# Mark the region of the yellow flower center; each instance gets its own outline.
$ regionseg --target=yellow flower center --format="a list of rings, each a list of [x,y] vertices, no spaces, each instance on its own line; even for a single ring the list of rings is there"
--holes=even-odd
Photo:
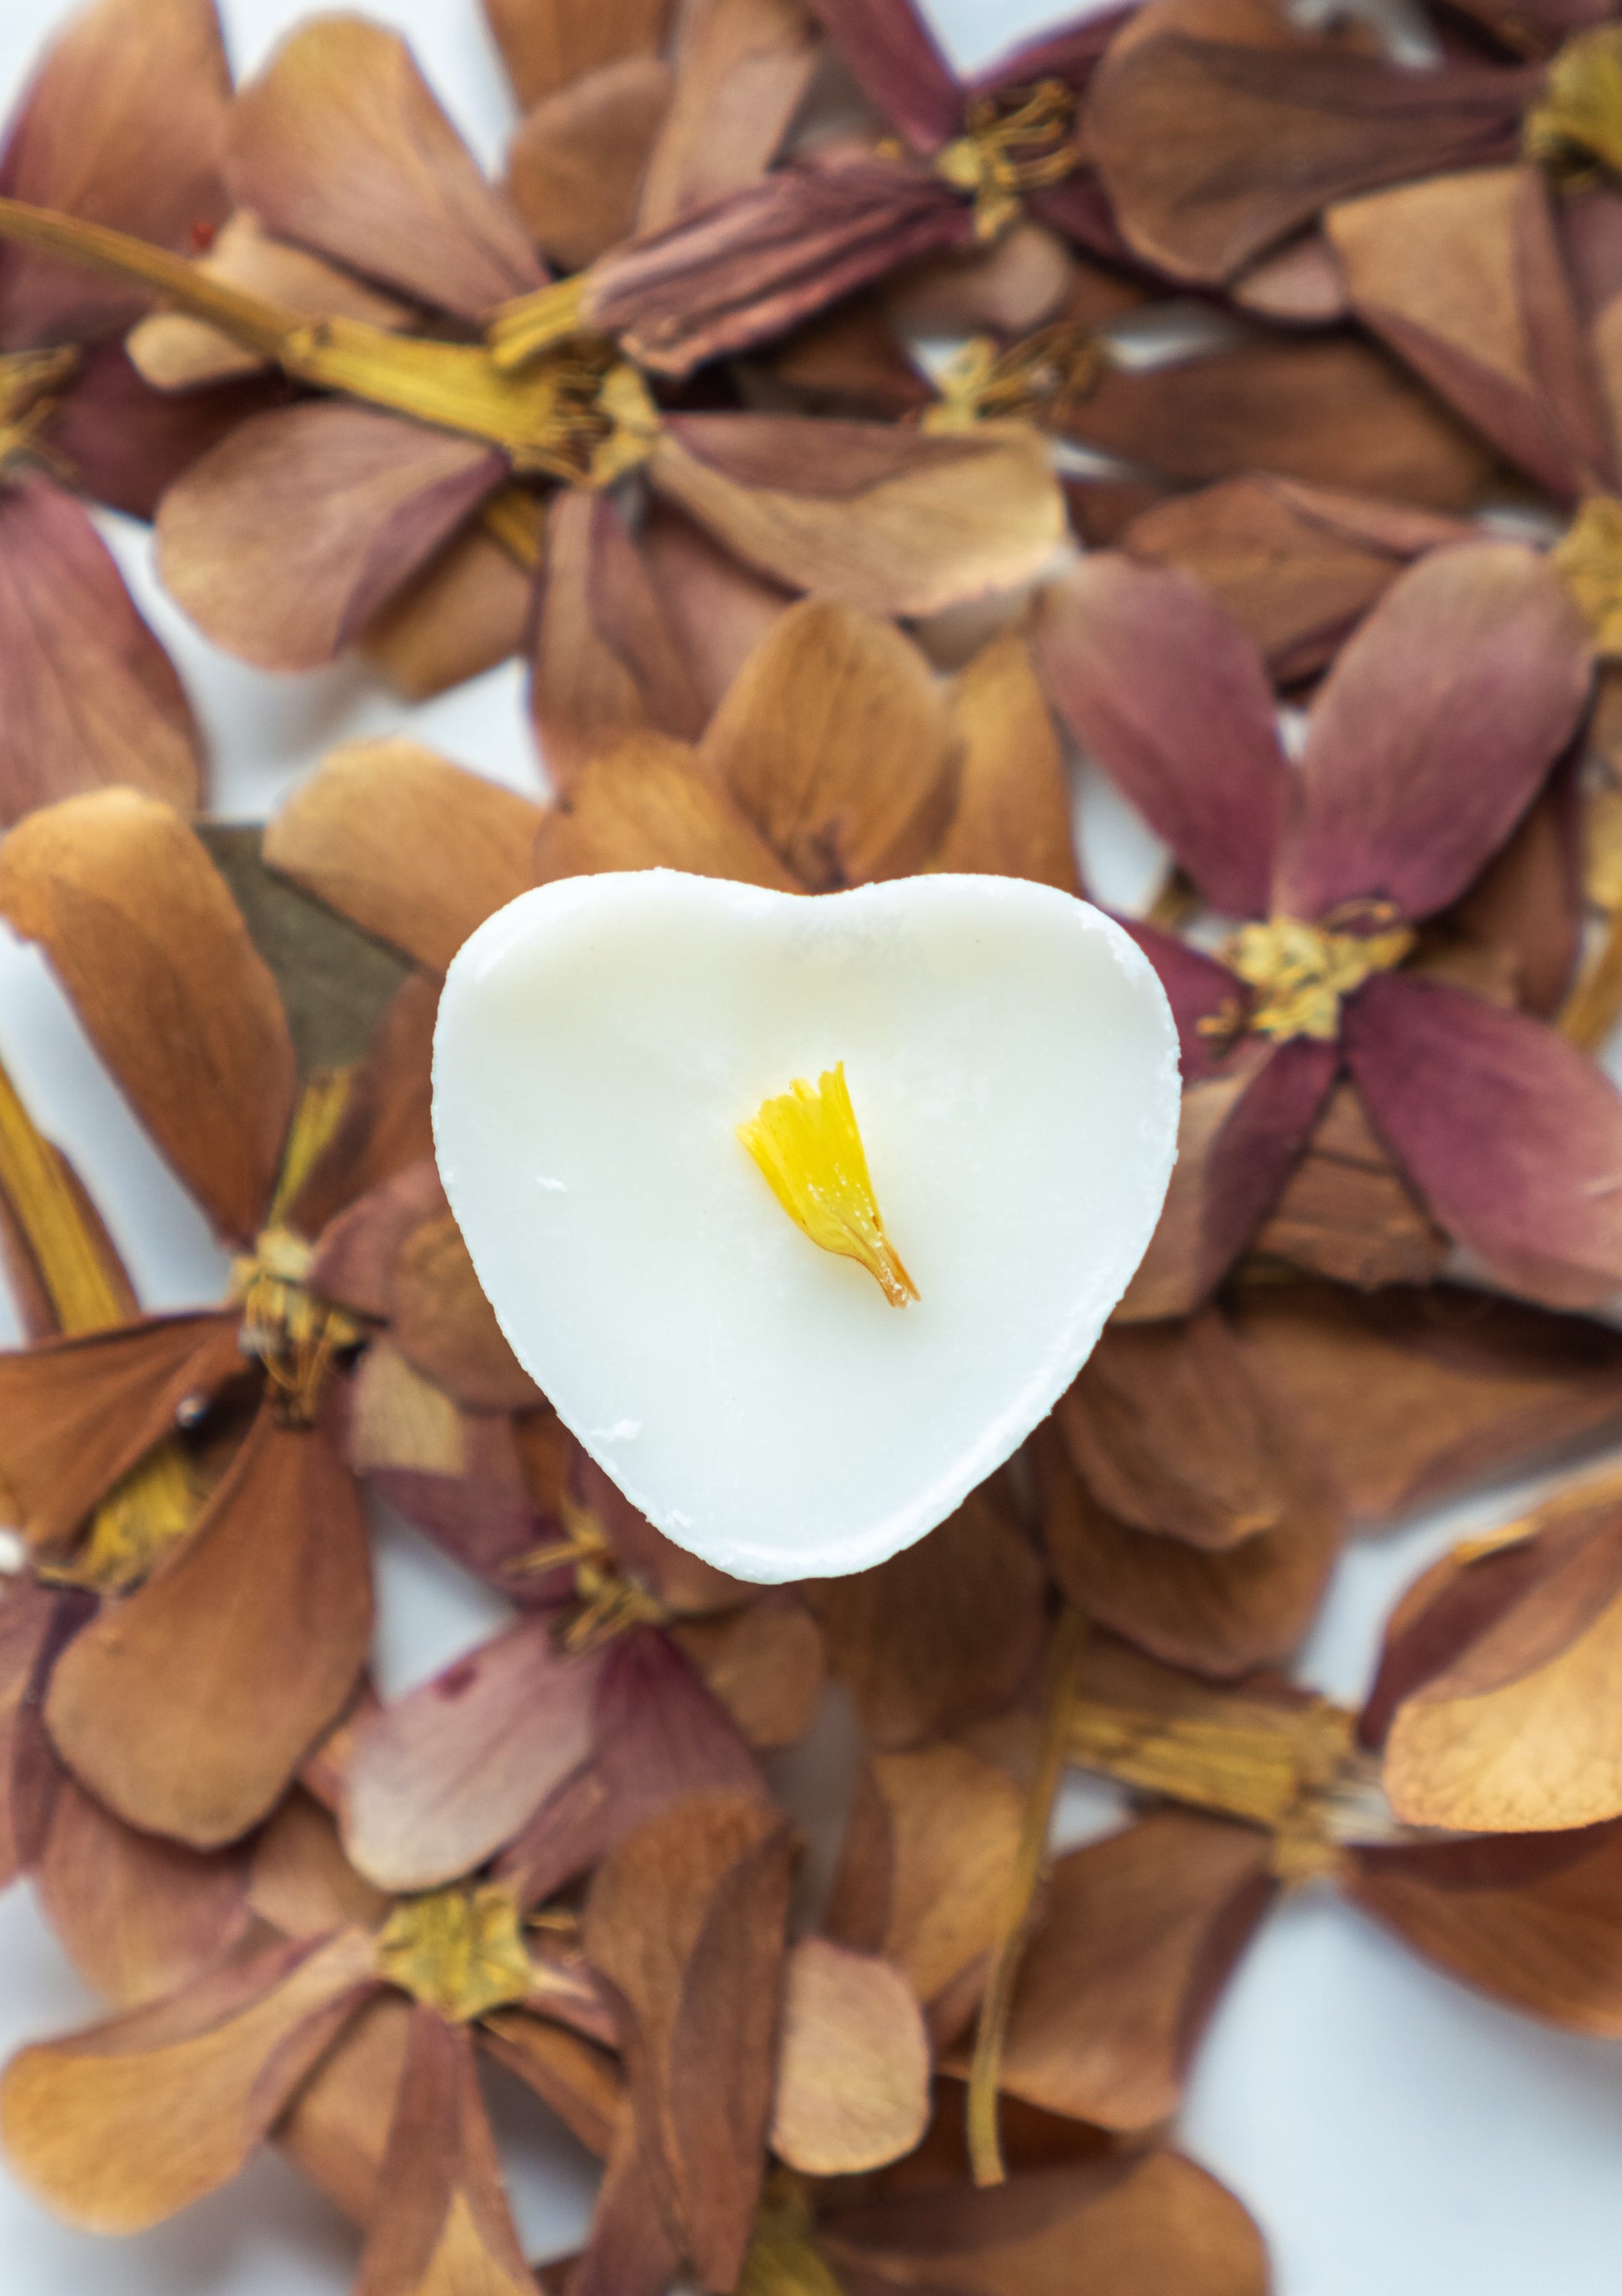
[[[1597,650],[1605,654],[1622,654],[1622,500],[1599,495],[1585,500],[1569,529],[1550,554],[1588,624]]]
[[[946,145],[935,157],[936,172],[956,188],[973,194],[975,236],[984,242],[994,240],[1017,217],[1025,193],[1057,184],[1075,169],[1079,157],[1074,136],[1076,98],[1063,79],[1045,78],[1031,85],[975,99],[967,109],[964,135]]]
[[[1412,949],[1416,935],[1405,925],[1367,935],[1351,934],[1284,915],[1241,927],[1222,952],[1231,970],[1261,994],[1246,1023],[1250,1032],[1282,1041],[1301,1036],[1331,1042],[1339,1035],[1341,1002],[1373,974],[1397,966]]]
[[[1044,425],[1056,425],[1092,391],[1110,355],[1091,327],[1068,321],[1049,326],[1004,350],[992,336],[973,337],[953,358],[939,377],[939,403],[925,414],[923,428],[932,430],[962,430],[985,419],[1028,418]]]
[[[317,1297],[306,1287],[314,1251],[308,1242],[288,1227],[273,1226],[258,1236],[252,1252],[237,1258],[232,1267],[233,1291],[242,1305],[242,1348],[262,1364],[278,1414],[288,1424],[312,1424],[324,1383],[336,1357],[362,1338],[362,1325],[343,1309]]]
[[[795,1080],[788,1093],[764,1102],[754,1119],[737,1128],[738,1134],[784,1210],[813,1242],[831,1253],[856,1260],[871,1273],[891,1305],[902,1308],[920,1294],[884,1231],[841,1063],[823,1074],[815,1090],[803,1078]]]
[[[375,1939],[377,1974],[455,2022],[471,2022],[495,2009],[526,1999],[535,1989],[536,1978],[524,1941],[519,1903],[510,1889],[493,1883],[470,1888],[455,1887],[400,1902]]]
[[[1549,66],[1544,91],[1524,117],[1522,140],[1527,158],[1571,179],[1603,168],[1622,174],[1622,27],[1608,24],[1576,36],[1561,49]]]

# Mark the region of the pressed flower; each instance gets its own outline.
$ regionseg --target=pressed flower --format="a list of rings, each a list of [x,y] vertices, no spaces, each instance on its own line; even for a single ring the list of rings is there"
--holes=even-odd
[[[1486,544],[1436,552],[1398,579],[1348,646],[1315,699],[1300,773],[1284,764],[1260,656],[1194,587],[1178,576],[1099,557],[1048,594],[1037,649],[1050,692],[1076,732],[1172,845],[1204,898],[1224,916],[1274,920],[1267,946],[1246,939],[1248,974],[1143,925],[1180,1014],[1191,1092],[1182,1164],[1157,1258],[1146,1264],[1139,1312],[1175,1312],[1203,1295],[1250,1240],[1288,1178],[1335,1081],[1347,1070],[1374,1125],[1430,1216],[1504,1285],[1557,1306],[1595,1305],[1615,1290],[1622,1261],[1605,1191],[1622,1146],[1622,1104],[1606,1079],[1542,1023],[1401,965],[1405,933],[1460,897],[1514,828],[1577,726],[1588,695],[1588,651],[1580,622],[1552,569],[1515,545]],[[1362,985],[1343,988],[1347,937],[1361,942]]]
[[[408,986],[379,1031],[374,1057],[353,1072],[299,1074],[299,1054],[279,988],[202,844],[166,806],[132,792],[102,792],[39,811],[6,840],[0,906],[17,930],[43,945],[88,1031],[153,1138],[237,1253],[230,1301],[217,1311],[143,1317],[115,1290],[100,1310],[0,1365],[5,1479],[40,1574],[102,1601],[54,1659],[44,1712],[53,1746],[85,1784],[129,1822],[203,1846],[233,1837],[265,1814],[314,1740],[351,1696],[365,1652],[372,1602],[364,1520],[335,1409],[340,1375],[375,1327],[312,1286],[317,1241],[333,1213],[426,1151],[426,1011]],[[50,1263],[52,1201],[37,1189],[13,1203],[44,1268]],[[384,999],[380,993],[327,1047],[354,1060]],[[174,1442],[177,1425],[201,1421],[207,1472],[197,1477]],[[315,912],[300,929],[313,950],[333,928]],[[379,989],[393,990],[399,969],[384,963]],[[294,1009],[307,1057],[310,1012]]]

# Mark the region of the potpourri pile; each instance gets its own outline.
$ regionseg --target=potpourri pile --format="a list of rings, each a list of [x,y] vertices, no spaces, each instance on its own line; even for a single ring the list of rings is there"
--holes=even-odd
[[[312,17],[233,89],[211,0],[99,0],[46,47],[0,158],[0,917],[42,954],[146,1133],[234,1256],[224,1300],[147,1313],[86,1187],[0,1070],[0,1244],[25,1344],[0,1357],[0,1880],[25,1877],[105,2019],[21,2052],[0,2082],[0,2137],[13,2173],[69,2221],[114,2235],[156,2224],[279,2145],[355,2225],[360,2296],[657,2296],[676,2284],[751,2296],[1262,2296],[1266,2228],[1176,2144],[1178,2100],[1225,1981],[1284,1892],[1338,1890],[1438,1972],[1547,2023],[1622,2041],[1622,1098],[1598,1062],[1622,1006],[1622,23],[1601,0],[1440,0],[1403,51],[1358,17],[1299,29],[1276,0],[1156,0],[1062,27],[964,80],[909,0],[485,0],[519,119],[499,181],[480,170],[397,33],[357,13]],[[1083,759],[1161,840],[1165,864],[1131,930],[1165,983],[1183,1042],[1182,1154],[1151,1253],[1076,1385],[1012,1462],[919,1546],[853,1578],[757,1588],[666,1542],[585,1454],[508,1351],[450,1215],[431,1155],[428,1066],[439,978],[479,922],[529,885],[659,865],[813,896],[923,871],[1002,873],[1091,891],[1074,799]],[[208,639],[263,669],[308,671],[352,651],[413,701],[521,657],[549,799],[537,803],[402,737],[330,755],[259,832],[210,817],[209,758],[184,689],[96,529],[98,508],[152,521],[160,582]],[[1555,1496],[1445,1558],[1402,1595],[1364,1704],[1347,1712],[1290,1679],[1344,1547],[1438,1501],[1559,1463]],[[390,1505],[511,1608],[495,1637],[392,1703],[369,1685],[371,1501]],[[582,2251],[526,2259],[479,2084],[499,2064],[604,2165]],[[820,1882],[783,1761],[837,1700],[861,1734],[859,1776]],[[1126,1790],[1118,1829],[1050,1857],[1049,1816],[1067,1767]]]

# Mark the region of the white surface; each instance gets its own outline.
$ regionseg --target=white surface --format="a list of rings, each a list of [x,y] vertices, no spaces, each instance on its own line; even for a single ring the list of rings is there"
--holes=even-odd
[[[573,879],[523,894],[482,924],[449,968],[434,1045],[434,1128],[441,1175],[480,1279],[515,1353],[578,1438],[657,1528],[720,1569],[760,1582],[836,1575],[877,1564],[931,1529],[1008,1457],[1069,1386],[1149,1245],[1175,1159],[1179,1100],[1176,1031],[1159,981],[1129,936],[1096,909],[1044,886],[992,877],[928,875],[809,899],[665,870]],[[736,1133],[765,1103],[842,1065],[885,1229],[919,1296],[892,1306],[867,1268],[815,1245],[784,1210]]]
[[[1539,2029],[1447,1983],[1332,1899],[1314,1894],[1276,1915],[1244,1963],[1203,2053],[1184,2129],[1190,2146],[1254,2207],[1273,2244],[1281,2296],[1613,2296],[1622,2245],[1622,2051]],[[352,2237],[274,2158],[175,2224],[128,2243],[100,2242],[60,2228],[0,2176],[0,2292],[19,2296],[343,2296],[353,2273]],[[405,726],[513,786],[540,786],[520,710],[520,678],[511,667],[423,711],[408,712],[354,670],[277,682],[213,655],[141,580],[144,538],[125,528],[120,543],[153,619],[171,643],[214,742],[216,802],[236,816],[260,816],[326,747],[352,734]],[[217,1297],[222,1260],[184,1196],[142,1142],[31,955],[0,943],[0,1047],[33,1105],[86,1169],[153,1305]],[[1307,1678],[1352,1698],[1365,1684],[1382,1611],[1409,1577],[1461,1531],[1513,1513],[1521,1494],[1505,1494],[1349,1555],[1307,1655]],[[497,1623],[490,1600],[397,1528],[381,1542],[380,1671],[390,1693],[408,1687]],[[373,12],[411,33],[459,122],[487,157],[500,148],[504,99],[473,0],[375,0]],[[0,1898],[0,2051],[92,2013],[23,1890]],[[537,2257],[569,2246],[584,2219],[586,2171],[562,2135],[537,2145],[537,2109],[502,2117],[525,2231]],[[937,0],[963,56],[991,53],[1056,12],[1028,0]],[[778,1765],[785,1787],[830,1821],[852,1751],[836,1714],[811,1749]],[[14,0],[0,11],[0,96],[17,87],[42,33],[69,12],[68,0]],[[294,0],[225,0],[235,57],[251,63],[302,10]],[[1117,1803],[1109,1791],[1079,1783],[1060,1812],[1067,1842],[1107,1826]],[[1088,822],[1090,858],[1103,857],[1106,807]],[[1120,874],[1143,868],[1129,851]]]

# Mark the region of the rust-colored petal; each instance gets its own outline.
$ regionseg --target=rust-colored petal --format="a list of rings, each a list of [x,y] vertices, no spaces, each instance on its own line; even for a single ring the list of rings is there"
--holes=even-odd
[[[1372,980],[1353,1000],[1346,1014],[1345,1044],[1353,1075],[1376,1123],[1438,1221],[1509,1288],[1554,1307],[1597,1308],[1622,1285],[1622,1096],[1593,1062],[1544,1023],[1441,984],[1395,974]]]
[[[1029,1542],[991,1492],[982,1487],[928,1538],[872,1570],[808,1586],[807,1596],[823,1630],[831,1672],[851,1690],[869,1742],[888,1749],[912,1744],[1005,1710],[1025,1687],[1041,1646],[1043,1572]]]
[[[80,1975],[102,1995],[120,2007],[156,1999],[197,1979],[242,1938],[250,1918],[242,1860],[233,1852],[201,1853],[128,1828],[68,1778],[64,1778],[55,1800],[50,1828],[35,1876],[41,1903],[55,1935]]]
[[[386,2202],[374,2210],[357,2282],[357,2296],[455,2296],[476,2290],[479,2296],[534,2296],[535,2284],[522,2254],[506,2199],[495,2140],[479,2087],[472,2036],[466,2027],[449,2023],[430,2008],[418,2007],[413,2019],[380,2181]]]
[[[1176,570],[1145,568],[1115,554],[1086,556],[1044,592],[1035,632],[1036,660],[1047,693],[1077,739],[1168,844],[1215,907],[1235,916],[1266,913],[1272,864],[1290,783],[1274,731],[1273,693],[1257,649],[1193,582]]]
[[[1300,1470],[1295,1445],[1225,1316],[1209,1307],[1185,1321],[1108,1327],[1086,1366],[1056,1408],[1055,1418],[1074,1464],[1098,1502],[1123,1523],[1209,1548],[1227,1547],[1288,1522],[1299,1505]]]
[[[607,2155],[626,2095],[617,2063],[607,2050],[522,2008],[494,2012],[480,2021],[480,2038],[492,2056],[545,2102],[584,2145],[600,2155]]]
[[[1428,549],[1468,537],[1464,522],[1364,496],[1274,478],[1246,475],[1165,501],[1132,521],[1120,538],[1126,554],[1151,563],[1177,566],[1198,580],[1261,649],[1275,678],[1287,685],[1315,672],[1331,660],[1345,636],[1407,564]]]
[[[1224,1550],[1201,1549],[1124,1526],[1101,1509],[1051,1440],[1038,1447],[1045,1502],[1044,1535],[1054,1575],[1072,1603],[1114,1632],[1168,1664],[1225,1678],[1280,1660],[1295,1651],[1314,1619],[1339,1544],[1339,1513],[1303,1468],[1295,1506],[1287,1523]]]
[[[360,650],[406,701],[422,702],[484,673],[523,651],[533,610],[534,576],[483,525],[475,523],[460,527],[407,586],[393,596],[359,635]]]
[[[163,651],[137,612],[112,559],[80,506],[53,485],[37,480],[8,484],[0,499],[0,822],[8,824],[39,805],[110,783],[136,786],[185,810],[196,801],[200,777],[199,737],[185,695]]]
[[[577,778],[569,796],[543,818],[535,840],[535,881],[542,882],[587,873],[665,867],[792,891],[804,890],[722,783],[708,772],[692,749],[652,732],[627,734],[590,760]]]
[[[922,2137],[930,2114],[930,2049],[918,2001],[905,1978],[887,1961],[814,1936],[796,1943],[786,1957],[782,2036],[770,2140],[773,2152],[791,2168],[812,2176],[855,2174],[880,2168],[910,2152]]]
[[[650,481],[750,564],[799,590],[826,590],[873,614],[924,614],[1026,582],[1041,571],[1063,539],[1063,504],[1040,439],[1019,426],[986,426],[967,437],[928,436],[901,429],[783,416],[713,414],[669,417],[649,468]]]
[[[1434,553],[1399,578],[1343,650],[1315,701],[1298,785],[1300,798],[1280,852],[1274,901],[1288,914],[1316,918],[1348,900],[1372,896],[1389,900],[1404,917],[1422,918],[1457,898],[1504,842],[1575,730],[1591,693],[1592,658],[1583,618],[1548,558],[1511,543],[1478,543]]]
[[[569,2296],[666,2296],[683,2262],[680,2243],[671,2232],[634,2113],[627,2105],[619,2115],[594,2209],[588,2244],[568,2284]]]
[[[218,171],[230,102],[229,78],[214,0],[104,0],[74,17],[51,45],[0,156],[0,192],[189,252],[195,230],[217,222],[225,205]],[[112,334],[140,313],[144,299],[85,270],[8,247],[0,261],[0,347],[28,347]]]
[[[302,2085],[274,2129],[274,2139],[332,2204],[358,2225],[368,2226],[377,2209],[381,2171],[414,2013],[413,2005],[398,1993],[386,1992],[366,2001]]]
[[[656,55],[663,45],[671,0],[484,0],[484,8],[520,104],[526,108],[589,72],[628,56]]]
[[[389,1898],[368,1883],[348,1861],[332,1813],[300,1785],[288,1793],[266,1825],[255,1836],[250,1857],[249,1897],[254,1914],[291,1938],[316,1938],[345,1926],[377,1928],[391,1910]],[[365,1700],[322,1745],[315,1760],[329,1757],[337,1744],[351,1738],[359,1721],[374,1710]]]
[[[647,159],[672,98],[672,73],[661,59],[635,56],[603,67],[540,101],[523,119],[508,150],[509,195],[534,240],[564,270],[580,271],[630,234],[635,222]]]
[[[1274,1896],[1267,1834],[1186,1811],[1166,1810],[1059,1858],[1049,1869],[1037,1924],[1025,1948],[1002,2062],[1001,2086],[1046,2110],[1124,2131],[1152,2127],[1176,2110],[1194,2052],[1225,1980]]]
[[[882,2296],[882,2291],[910,2289],[952,2296],[1071,2296],[1081,2287],[1124,2296],[1267,2296],[1271,2279],[1261,2234],[1242,2205],[1209,2174],[1176,2152],[1156,2150],[1134,2156],[1032,2169],[992,2189],[930,2181],[919,2188],[838,2209],[825,2219],[818,2238],[850,2296]]]
[[[1616,1910],[1622,1878],[1622,1824],[1615,1823],[1579,1830],[1361,1852],[1341,1883],[1349,1897],[1448,1974],[1546,2021],[1613,2039],[1622,2037],[1622,1958]]]
[[[294,1096],[294,1056],[276,987],[202,846],[168,806],[130,791],[107,791],[71,799],[30,816],[6,837],[0,858],[0,908],[18,932],[41,944],[86,1029],[153,1139],[223,1233],[235,1241],[254,1236],[272,1193]]]
[[[914,871],[937,841],[953,796],[946,712],[923,656],[891,625],[864,616],[835,599],[806,600],[782,616],[746,662],[707,728],[699,752],[795,876],[811,891],[825,891]]]
[[[492,447],[356,404],[323,400],[274,411],[250,419],[199,462],[165,497],[159,517],[159,567],[165,586],[209,638],[258,667],[275,670],[311,669],[332,660],[417,573],[506,474],[505,459]]]
[[[745,2253],[762,2177],[772,2087],[792,1849],[786,1825],[752,1800],[717,1795],[691,1800],[646,1822],[611,1852],[595,1876],[586,1910],[585,1940],[588,1959],[612,1989],[630,2076],[638,2136],[670,2229],[703,2283],[721,2290],[734,2285]]]
[[[869,1952],[881,1952],[901,1968],[928,2010],[938,2039],[953,2038],[974,2003],[987,1961],[1004,1924],[1009,1882],[1020,1844],[1023,1800],[1019,1785],[1007,1771],[960,1746],[940,1744],[872,1759],[856,1794],[826,1915],[830,1934]]]
[[[539,286],[546,276],[515,214],[483,176],[397,34],[358,16],[331,16],[307,22],[288,35],[266,67],[238,93],[225,171],[234,198],[278,235],[316,250],[437,308],[476,322],[499,303]]]
[[[62,1775],[44,1729],[39,1706],[49,1669],[68,1634],[81,1622],[91,1598],[44,1588],[30,1577],[19,1577],[0,1589],[0,1890],[32,1866],[42,1849]]]
[[[814,23],[798,0],[698,0],[683,12],[672,102],[650,159],[637,221],[641,232],[659,231],[685,215],[702,211],[766,172],[788,131],[823,52]]]
[[[1521,107],[1536,84],[1530,70],[1452,62],[1421,71],[1397,63],[1330,32],[1297,30],[1282,7],[1251,0],[1164,0],[1140,12],[1093,79],[1086,116],[1089,145],[1124,234],[1137,253],[1176,277],[1219,283],[1337,199],[1387,181],[1495,159],[1513,147]]]
[[[266,833],[266,859],[366,931],[402,949],[430,972],[440,972],[479,922],[532,883],[530,852],[543,810],[534,802],[450,763],[418,743],[397,738],[350,743],[332,752],[287,801]]]
[[[669,599],[654,585],[620,506],[610,498],[576,491],[560,496],[550,504],[534,632],[531,706],[547,767],[555,785],[567,791],[591,758],[626,734],[651,729],[681,739],[696,738],[708,714],[680,635],[672,623]]]
[[[671,1629],[672,1636],[701,1674],[709,1688],[731,1714],[751,1747],[767,1751],[798,1743],[810,1729],[817,1713],[824,1684],[824,1657],[821,1635],[808,1611],[797,1601],[767,1598],[716,1618],[682,1621]]]
[[[1290,1176],[1254,1242],[1258,1254],[1364,1288],[1400,1283],[1422,1283],[1439,1274],[1449,1254],[1448,1241],[1429,1217],[1372,1128],[1355,1088],[1344,1079],[1331,1092],[1305,1153]]]
[[[1010,632],[986,644],[954,681],[948,700],[958,745],[956,807],[933,861],[943,871],[1022,876],[1074,894],[1080,890],[1068,783],[1058,740],[1034,672],[1029,647],[1023,636]]]
[[[486,1644],[418,1689],[363,1720],[356,1730],[344,1791],[344,1839],[349,1856],[363,1873],[383,1888],[417,1890],[447,1882],[479,1866],[513,1839],[537,1808],[589,1754],[591,1703],[599,1665],[592,1656],[569,1657],[556,1648],[549,1620],[528,1619]]]
[[[1230,1312],[1286,1414],[1356,1520],[1377,1522],[1552,1456],[1559,1447],[1609,1425],[1622,1409],[1622,1340],[1601,1325],[1448,1287],[1387,1290],[1362,1300],[1322,1283],[1241,1287]]]
[[[1622,1649],[1622,1514],[1613,1506],[1562,1514],[1521,1547],[1506,1551],[1495,1573],[1490,1557],[1462,1569],[1453,1593],[1424,1615],[1427,1633],[1440,1637],[1439,1664],[1397,1705],[1386,1741],[1384,1779],[1394,1810],[1408,1822],[1467,1832],[1516,1832],[1588,1825],[1622,1816],[1622,1736],[1610,1689]],[[1511,1592],[1482,1623],[1472,1621],[1473,1580],[1507,1577]],[[1462,1613],[1448,1652],[1447,1610]]]
[[[266,1410],[177,1557],[134,1595],[105,1605],[53,1671],[46,1718],[60,1751],[84,1783],[128,1822],[205,1849],[233,1839],[269,1811],[303,1757],[351,1694],[365,1657],[373,1615],[365,1527],[353,1483],[320,1433],[277,1426]]]
[[[92,1333],[49,1341],[0,1356],[0,1481],[20,1511],[19,1529],[37,1546],[53,1546],[69,1538],[115,1482],[175,1427],[182,1406],[194,1398],[205,1399],[242,1368],[237,1316],[228,1312],[146,1319]]]
[[[13,2171],[38,2197],[68,2219],[94,2230],[118,2234],[142,2231],[210,2192],[238,2172],[373,1982],[371,1938],[351,1930],[314,1947],[280,1945],[231,1964],[188,1991],[63,2039],[30,2047],[12,2062],[0,2086],[0,2129]]]

